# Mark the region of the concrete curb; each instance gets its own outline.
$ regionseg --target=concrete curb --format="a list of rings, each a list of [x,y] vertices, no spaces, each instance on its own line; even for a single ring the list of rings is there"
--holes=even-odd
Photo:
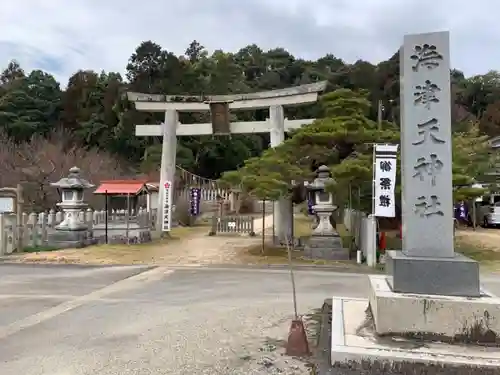
[[[135,268],[139,269],[142,268],[146,270],[153,269],[159,267],[158,265],[134,265],[126,264],[122,265],[114,264],[105,265],[93,264],[62,263],[38,262],[14,262],[10,261],[0,260],[0,267],[4,266],[17,267],[42,267],[51,268],[62,267],[79,269],[105,268]]]
[[[355,265],[347,267],[336,266],[332,265],[306,265],[293,263],[293,269],[297,271],[328,271],[340,273],[346,273],[371,274],[380,274],[381,272],[375,269],[360,269]],[[232,269],[230,268],[241,269],[254,269],[263,270],[267,269],[274,270],[289,270],[289,264],[262,264],[264,265],[256,264],[211,264],[203,267],[207,268],[217,268],[221,269],[225,268]]]
[[[56,267],[64,266],[78,268],[100,268],[123,267],[139,267],[148,268],[165,267],[218,269],[230,269],[283,270],[288,270],[290,265],[286,264],[201,264],[88,264],[74,263],[52,262],[35,262],[17,262],[4,259],[0,259],[0,268],[2,265],[17,266],[33,266]],[[327,271],[339,273],[370,274],[381,274],[382,272],[376,269],[358,269],[355,265],[347,267],[328,265],[309,265],[293,264],[294,271]]]
[[[497,372],[500,360],[495,352],[484,351],[477,345],[472,352],[462,351],[458,345],[453,349],[429,345],[408,346],[398,344],[397,341],[391,343],[374,341],[371,337],[353,332],[353,327],[359,327],[365,319],[366,307],[369,303],[368,299],[335,296],[332,301],[331,361],[334,368],[341,369],[357,370],[357,374],[391,373],[398,374],[467,374],[472,375],[485,373],[492,374]],[[349,315],[344,311],[348,302],[363,302],[363,306],[355,308],[356,315],[351,310]],[[351,331],[347,329],[346,321],[350,321]],[[354,341],[353,337],[358,337]]]

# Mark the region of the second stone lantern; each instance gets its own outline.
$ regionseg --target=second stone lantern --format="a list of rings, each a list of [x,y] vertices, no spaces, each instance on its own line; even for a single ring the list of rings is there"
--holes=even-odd
[[[332,219],[332,215],[338,208],[334,203],[333,194],[326,191],[326,186],[335,182],[327,165],[321,165],[316,172],[316,177],[311,184],[307,185],[308,193],[312,195],[313,204],[312,208],[318,220],[317,225],[307,243],[304,250],[305,256],[314,259],[345,260],[349,260],[349,249],[343,247],[341,238],[335,227],[335,223]]]

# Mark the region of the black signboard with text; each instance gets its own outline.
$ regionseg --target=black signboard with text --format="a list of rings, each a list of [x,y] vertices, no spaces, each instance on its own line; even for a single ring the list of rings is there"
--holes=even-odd
[[[193,216],[198,216],[200,213],[201,190],[200,188],[191,188],[190,191],[190,215]]]

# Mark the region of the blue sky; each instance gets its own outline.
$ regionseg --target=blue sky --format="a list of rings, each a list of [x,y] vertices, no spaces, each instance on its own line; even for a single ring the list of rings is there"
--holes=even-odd
[[[234,51],[249,44],[255,43],[266,49],[278,46],[286,48],[297,57],[314,58],[330,53],[351,63],[361,58],[375,63],[390,57],[400,45],[404,34],[445,30],[451,31],[452,66],[464,71],[468,75],[479,74],[500,68],[500,28],[498,24],[500,2],[491,0],[472,1],[458,0],[296,0],[147,0],[140,2],[120,0],[17,0],[5,1],[0,12],[0,60],[5,67],[10,59],[17,59],[25,70],[42,69],[52,72],[64,87],[69,76],[79,69],[87,69],[123,72],[129,57],[141,41],[151,39],[170,51],[181,54],[192,40],[196,39],[210,50],[219,49]]]

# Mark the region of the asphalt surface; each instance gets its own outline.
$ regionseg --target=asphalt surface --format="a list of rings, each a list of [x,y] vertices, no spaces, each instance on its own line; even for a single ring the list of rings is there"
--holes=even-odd
[[[258,374],[273,373],[304,374],[302,363],[293,361],[279,355],[279,348],[263,354],[270,345],[279,347],[286,337],[293,312],[290,277],[286,270],[217,268],[197,268],[97,267],[34,265],[12,265],[2,264],[0,270],[0,375],[22,375],[201,374]],[[307,270],[296,272],[299,314],[309,314],[321,307],[325,298],[335,296],[368,297],[368,276]],[[490,277],[482,280],[489,291],[500,295],[500,278]]]

